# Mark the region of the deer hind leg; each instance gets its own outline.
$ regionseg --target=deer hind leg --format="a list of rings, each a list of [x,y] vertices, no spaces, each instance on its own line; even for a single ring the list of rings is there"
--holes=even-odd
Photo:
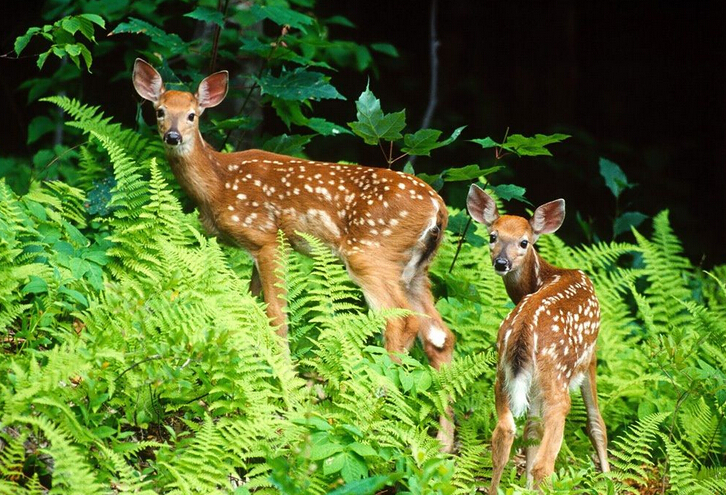
[[[284,304],[282,298],[285,294],[285,290],[277,274],[278,262],[278,249],[277,242],[264,246],[258,250],[251,253],[254,259],[257,275],[264,299],[267,305],[266,312],[272,322],[277,328],[277,334],[286,339],[288,331],[285,314],[283,310]],[[255,281],[255,271],[253,271],[253,276],[251,282],[251,290],[254,290],[257,285]]]
[[[527,445],[525,450],[526,466],[526,472],[527,486],[531,488],[533,484],[533,478],[532,471],[535,460],[537,456],[543,435],[543,428],[541,414],[541,398],[537,397],[530,400],[530,407],[523,434],[523,439]]]
[[[607,453],[607,436],[605,424],[603,420],[598,406],[596,380],[596,357],[594,353],[580,388],[587,413],[587,429],[588,435],[596,451],[601,469],[604,473],[610,471]]]
[[[511,449],[514,439],[516,431],[516,427],[512,413],[509,406],[509,399],[506,392],[503,388],[504,377],[502,372],[498,372],[495,384],[495,401],[498,420],[492,436],[492,461],[493,467],[491,485],[489,491],[489,495],[496,495],[498,486],[500,482],[504,468],[508,462]]]
[[[251,275],[249,289],[251,294],[256,297],[260,297],[262,294],[262,283],[260,277],[259,271],[257,268],[257,264],[255,263],[252,268],[252,273]]]
[[[542,481],[553,473],[555,461],[561,447],[564,431],[565,418],[569,412],[571,403],[568,388],[556,388],[563,386],[559,383],[553,380],[551,389],[544,392],[542,405],[543,433],[541,442],[532,466],[531,473],[536,489]]]
[[[406,293],[413,309],[418,313],[419,336],[426,354],[432,367],[439,369],[441,365],[450,363],[452,359],[455,337],[446,325],[435,307],[426,270],[421,270],[406,287]],[[453,408],[449,405],[439,421],[440,426],[437,438],[441,443],[443,452],[449,453],[453,451],[454,445],[454,437]]]
[[[372,309],[402,308],[413,311],[399,282],[401,271],[397,264],[379,259],[375,253],[360,253],[355,256],[349,256],[345,261],[348,272],[354,282],[361,287],[368,306]],[[416,317],[408,316],[404,318],[391,318],[387,323],[384,338],[385,346],[389,353],[403,353],[408,351],[412,346],[418,331],[418,323]]]

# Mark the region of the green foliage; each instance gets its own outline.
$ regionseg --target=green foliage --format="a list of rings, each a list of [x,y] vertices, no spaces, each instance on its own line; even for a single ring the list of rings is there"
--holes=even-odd
[[[81,59],[85,62],[87,69],[90,70],[93,57],[88,47],[74,38],[78,32],[89,41],[96,43],[94,24],[102,28],[106,26],[103,18],[94,14],[79,14],[81,15],[66,16],[52,24],[48,24],[41,27],[32,27],[23,35],[17,38],[14,44],[14,50],[18,56],[23,52],[33,37],[41,37],[52,44],[50,48],[38,56],[37,67],[42,69],[48,57],[52,54],[61,59],[67,56],[73,61],[76,67],[80,68]]]
[[[502,143],[498,143],[489,137],[481,139],[475,139],[471,141],[479,144],[483,149],[494,148],[521,156],[552,156],[551,152],[547,149],[548,145],[559,143],[571,136],[564,134],[555,134],[549,135],[537,134],[532,137],[526,137],[520,134],[507,135]]]
[[[105,217],[89,217],[83,192],[59,182],[37,182],[22,197],[0,183],[0,299],[4,358],[0,389],[0,493],[41,493],[51,487],[58,493],[261,493],[375,493],[388,487],[404,494],[465,494],[488,484],[491,462],[488,443],[495,420],[492,389],[496,356],[493,347],[499,324],[512,306],[482,244],[464,243],[452,272],[457,239],[444,242],[432,266],[439,311],[457,336],[456,360],[438,372],[430,368],[418,346],[397,365],[379,344],[386,319],[406,316],[404,310],[366,311],[360,292],[328,249],[315,238],[304,236],[313,260],[294,254],[281,238],[281,272],[287,284],[286,308],[290,325],[289,354],[270,326],[261,305],[244,287],[252,263],[238,250],[223,247],[201,234],[197,218],[184,213],[160,166],[154,142],[117,126],[97,110],[60,97],[54,101],[75,119],[71,124],[90,138],[77,154],[91,175],[108,162],[113,180]],[[558,265],[584,268],[592,277],[601,302],[603,321],[599,344],[599,396],[611,441],[612,475],[597,474],[592,463],[582,400],[575,398],[556,472],[544,491],[631,492],[659,487],[674,493],[713,493],[723,490],[726,397],[725,284],[721,278],[702,277],[685,258],[665,212],[654,218],[654,232],[649,239],[636,232],[636,243],[600,243],[573,249],[552,235],[539,241],[542,256]],[[440,454],[432,434],[451,397],[454,403],[459,451],[453,456]],[[521,482],[513,468],[502,489],[521,494]],[[471,235],[481,237],[484,227],[474,226]],[[451,220],[467,218],[452,210]]]
[[[443,132],[433,129],[421,129],[412,134],[400,134],[406,126],[405,110],[388,114],[382,111],[380,100],[376,98],[368,85],[356,102],[356,121],[347,123],[355,134],[363,139],[366,144],[373,145],[380,145],[382,140],[390,142],[391,152],[386,156],[389,166],[396,161],[407,156],[421,155],[428,156],[433,149],[449,145],[458,138],[464,127],[457,128],[450,137],[442,141],[437,141]],[[392,147],[394,143],[403,140],[402,154],[394,159]]]

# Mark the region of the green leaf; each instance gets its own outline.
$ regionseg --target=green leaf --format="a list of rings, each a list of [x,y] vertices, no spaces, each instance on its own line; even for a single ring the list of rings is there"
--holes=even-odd
[[[526,137],[519,134],[509,135],[503,145],[504,149],[515,153],[520,156],[552,156],[550,152],[546,147],[548,145],[558,143],[571,136],[564,134],[555,134],[549,135],[537,134],[533,137]]]
[[[184,14],[185,17],[189,17],[197,20],[218,25],[220,27],[224,27],[224,17],[223,13],[215,9],[207,7],[198,7],[191,12]]]
[[[262,149],[268,151],[286,155],[292,155],[296,156],[301,154],[304,148],[311,140],[313,136],[297,135],[292,135],[282,134],[266,141],[262,146]]]
[[[48,292],[48,286],[47,282],[43,279],[32,274],[29,278],[29,282],[25,285],[21,291],[24,294],[33,294],[44,293]]]
[[[283,6],[261,5],[254,3],[250,10],[252,14],[257,21],[267,19],[281,26],[287,25],[293,28],[299,29],[303,32],[306,32],[305,27],[313,24],[313,19],[310,17]]]
[[[362,457],[379,456],[375,449],[368,445],[357,442],[353,442],[347,446],[348,449],[356,453]]]
[[[101,28],[105,28],[105,21],[101,16],[94,14],[86,13],[84,14],[80,14],[78,17],[85,19],[101,27]]]
[[[445,182],[467,181],[476,179],[487,176],[500,170],[505,167],[498,165],[484,169],[482,169],[478,164],[473,164],[465,166],[447,169],[442,173],[443,178]]]
[[[411,175],[415,175],[415,171],[411,162],[407,162],[404,166],[402,170],[403,172]]]
[[[416,176],[431,186],[435,191],[439,191],[444,185],[444,180],[442,174],[437,174],[431,175],[423,173],[420,173]]]
[[[27,45],[32,37],[39,32],[40,32],[40,28],[36,27],[32,27],[27,30],[25,34],[16,38],[14,45],[14,50],[18,56],[20,55]]]
[[[470,218],[466,210],[463,210],[449,218],[449,222],[447,226],[447,230],[458,236],[462,235],[467,224],[470,224],[465,234],[465,240],[474,247],[483,247],[486,243],[484,238],[475,233],[475,226],[471,225]]]
[[[92,432],[94,437],[100,439],[107,438],[112,436],[116,434],[117,430],[114,428],[107,426],[100,426],[93,429]]]
[[[342,452],[345,448],[341,445],[336,443],[325,442],[327,443],[315,444],[313,445],[310,452],[310,459],[313,460],[327,459],[328,458],[335,454]]]
[[[272,100],[271,105],[281,120],[289,127],[292,123],[303,126],[307,123],[308,119],[303,115],[300,102],[277,98]]]
[[[114,35],[122,33],[143,34],[151,38],[151,41],[163,47],[171,53],[176,54],[185,53],[188,49],[189,45],[182,40],[178,35],[167,33],[163,30],[145,21],[136,18],[130,17],[128,22],[120,23],[109,35]]]
[[[78,43],[76,44],[69,44],[65,45],[65,49],[68,54],[72,57],[78,57],[81,53],[81,52],[83,45]]]
[[[49,132],[55,129],[55,125],[49,117],[45,116],[35,116],[28,126],[28,133],[27,144],[31,144]]]
[[[293,71],[286,71],[284,67],[279,77],[274,77],[269,73],[258,79],[258,83],[261,89],[261,94],[268,94],[274,97],[286,100],[299,101],[304,101],[310,99],[345,99],[333,86],[329,84],[329,78],[321,73],[313,71],[309,71],[304,68],[297,68]]]
[[[414,385],[414,379],[412,375],[403,369],[399,369],[399,379],[401,383],[401,386],[404,392],[409,392]]]
[[[73,289],[69,289],[65,287],[59,287],[58,292],[64,294],[68,295],[71,299],[84,306],[84,307],[88,307],[88,301],[86,297],[82,293],[78,291]]]
[[[370,45],[373,50],[390,56],[396,58],[400,56],[396,48],[392,45],[388,43],[374,43]]]
[[[622,169],[615,163],[605,158],[601,157],[599,161],[600,174],[604,178],[606,185],[617,199],[624,189],[632,188],[636,185],[629,183],[627,178]]]
[[[376,98],[372,91],[367,87],[356,102],[357,114],[357,122],[348,123],[355,134],[364,139],[367,145],[375,145],[381,140],[395,141],[402,138],[400,132],[405,126],[405,110],[386,115],[382,112],[380,101]]]
[[[352,132],[345,128],[321,118],[316,117],[310,119],[306,122],[305,126],[324,136],[333,136],[343,134],[347,134],[352,135]]]
[[[552,156],[550,152],[546,147],[547,145],[558,143],[571,136],[564,134],[555,134],[549,135],[537,134],[533,137],[526,137],[520,134],[515,134],[507,137],[504,143],[499,143],[488,137],[481,139],[475,139],[470,141],[478,144],[483,148],[501,147],[505,150],[520,156],[538,156],[543,155],[548,156]]]
[[[501,144],[496,142],[492,139],[489,137],[485,137],[487,138],[479,139],[474,139],[470,141],[478,144],[483,148],[487,149],[488,148],[497,147],[501,146]]]
[[[613,230],[615,237],[625,232],[629,232],[631,228],[639,226],[648,216],[640,212],[625,212],[614,221]]]
[[[340,15],[336,15],[325,19],[325,24],[333,24],[351,28],[356,28],[356,25],[347,18]]]
[[[379,475],[350,482],[328,493],[328,495],[373,495],[377,493],[384,487],[392,485],[398,480],[403,477],[403,473],[394,473],[396,474],[384,475]]]
[[[325,476],[338,472],[345,466],[347,456],[344,452],[340,452],[331,457],[327,458],[323,463],[323,472]]]
[[[491,186],[496,195],[501,199],[507,201],[514,199],[518,200],[527,204],[532,205],[529,201],[525,199],[524,195],[527,190],[523,187],[512,184],[502,184],[495,186]]]
[[[345,482],[352,482],[363,478],[368,475],[368,469],[366,464],[357,456],[353,454],[345,454],[344,464],[341,470],[341,476]]]
[[[39,55],[37,63],[37,67],[41,70],[48,56],[52,53],[52,49],[49,50]]]
[[[76,33],[81,27],[81,21],[77,18],[72,16],[68,16],[70,17],[63,18],[60,22],[61,27],[72,35]]]

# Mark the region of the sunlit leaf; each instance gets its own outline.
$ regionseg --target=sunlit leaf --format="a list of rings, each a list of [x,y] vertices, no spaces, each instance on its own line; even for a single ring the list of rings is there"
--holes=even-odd
[[[380,100],[376,98],[372,91],[367,87],[356,102],[357,114],[357,121],[348,123],[355,134],[364,139],[367,144],[374,145],[381,140],[395,141],[403,136],[399,133],[405,126],[405,110],[389,114],[384,114],[381,108]]]

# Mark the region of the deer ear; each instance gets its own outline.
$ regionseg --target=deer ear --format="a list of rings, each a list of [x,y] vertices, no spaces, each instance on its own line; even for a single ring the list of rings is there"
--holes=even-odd
[[[143,98],[156,104],[165,90],[163,81],[160,75],[150,64],[139,58],[137,58],[134,64],[133,75],[132,80],[137,93]]]
[[[205,78],[200,84],[195,96],[201,110],[216,106],[222,102],[226,96],[228,89],[228,81],[229,77],[227,71],[220,71]]]
[[[480,188],[476,185],[472,183],[467,198],[467,208],[471,216],[478,222],[484,224],[488,229],[499,217],[499,213],[495,201]]]
[[[561,226],[565,217],[565,199],[559,199],[554,201],[549,202],[538,207],[529,221],[533,231],[536,236],[552,233],[558,230]]]

